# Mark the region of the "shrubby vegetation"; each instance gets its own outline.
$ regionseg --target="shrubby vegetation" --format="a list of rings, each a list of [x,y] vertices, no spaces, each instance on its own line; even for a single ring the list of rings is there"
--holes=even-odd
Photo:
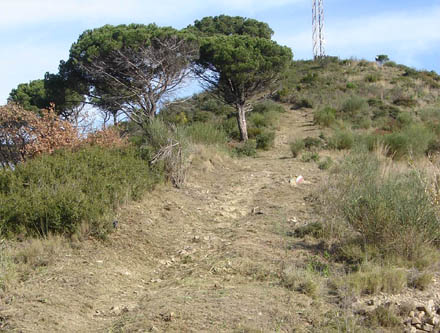
[[[45,236],[50,233],[73,234],[84,224],[92,235],[103,236],[111,229],[112,215],[119,206],[131,200],[139,199],[143,193],[160,180],[160,173],[153,173],[145,160],[140,157],[138,152],[132,148],[109,149],[96,146],[82,148],[74,153],[65,150],[58,151],[51,155],[42,155],[27,162],[17,165],[15,170],[5,169],[0,170],[0,234],[3,236],[20,234],[30,236]]]

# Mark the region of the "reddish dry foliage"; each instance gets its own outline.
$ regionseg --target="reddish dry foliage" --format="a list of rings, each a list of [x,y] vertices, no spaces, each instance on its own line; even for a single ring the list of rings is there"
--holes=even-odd
[[[89,134],[86,138],[85,143],[91,145],[96,145],[108,148],[123,147],[128,144],[127,138],[121,137],[117,129],[113,128],[106,128]]]
[[[5,166],[18,163],[42,153],[52,153],[54,150],[62,148],[71,148],[76,146],[80,143],[78,132],[69,122],[62,120],[54,113],[54,104],[47,110],[41,110],[39,115],[33,112],[25,110],[17,104],[8,104],[0,107],[0,163]]]
[[[89,134],[86,139],[81,139],[78,130],[69,122],[61,119],[54,113],[54,104],[47,110],[41,110],[39,114],[25,110],[17,104],[8,104],[0,107],[0,166],[10,166],[34,157],[40,154],[50,154],[58,149],[65,148],[72,149],[88,145],[96,145],[108,148],[115,147],[122,147],[128,144],[127,139],[120,136],[118,130],[114,128],[104,129]]]

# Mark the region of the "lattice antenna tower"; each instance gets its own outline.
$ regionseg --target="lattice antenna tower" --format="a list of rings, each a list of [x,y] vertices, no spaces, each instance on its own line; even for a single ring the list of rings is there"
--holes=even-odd
[[[312,14],[313,38],[313,51],[315,59],[324,57],[325,55],[324,42],[325,44],[324,35],[324,13],[323,0],[313,0]]]

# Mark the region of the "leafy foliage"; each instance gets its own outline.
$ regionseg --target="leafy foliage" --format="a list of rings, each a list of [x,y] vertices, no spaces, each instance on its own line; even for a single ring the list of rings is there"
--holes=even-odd
[[[77,72],[88,86],[88,94],[96,106],[113,113],[122,110],[130,119],[142,126],[148,118],[154,117],[160,103],[179,87],[183,81],[189,74],[189,64],[197,56],[198,48],[196,39],[169,27],[161,28],[153,24],[147,26],[139,24],[113,26],[107,25],[100,28],[85,31],[73,45],[70,50],[70,60]]]
[[[246,35],[252,37],[256,37],[270,39],[274,33],[267,23],[261,22],[254,19],[247,18],[236,16],[235,17],[224,15],[212,17],[206,17],[200,20],[196,20],[193,25],[189,26],[185,29],[203,36],[224,35],[228,36],[235,35]]]
[[[73,119],[77,116],[76,112],[81,106],[84,101],[84,96],[75,91],[70,85],[73,84],[72,80],[68,81],[60,74],[52,74],[46,73],[44,79],[35,80],[25,83],[19,84],[18,87],[12,90],[7,101],[18,104],[26,110],[32,111],[37,113],[42,109],[47,109],[54,103],[54,110],[57,114],[62,116],[66,119]]]
[[[110,230],[112,212],[121,204],[131,199],[137,199],[159,179],[151,173],[147,163],[138,156],[135,150],[128,148],[120,150],[111,150],[98,147],[88,147],[75,152],[59,151],[52,155],[42,155],[25,163],[17,165],[13,172],[7,169],[0,170],[0,235],[24,234],[31,235],[45,235],[52,233],[71,234],[78,230],[80,224],[86,224],[93,235],[103,236]]]
[[[197,63],[196,73],[208,87],[219,94],[225,102],[236,107],[241,139],[245,141],[248,139],[246,120],[246,103],[249,99],[265,89],[278,78],[280,74],[291,61],[292,55],[290,48],[283,47],[268,39],[234,35],[230,36],[219,36],[209,37],[202,40],[200,50],[200,57]]]
[[[41,109],[49,107],[49,102],[46,95],[46,91],[44,85],[44,80],[34,80],[27,83],[23,83],[18,85],[18,87],[12,90],[7,101],[21,105],[24,109],[32,111],[37,112]]]

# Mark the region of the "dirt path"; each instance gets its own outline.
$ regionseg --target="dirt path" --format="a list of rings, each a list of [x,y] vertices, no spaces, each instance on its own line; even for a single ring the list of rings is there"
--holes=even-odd
[[[294,328],[305,328],[309,325],[308,308],[322,306],[309,297],[285,288],[280,281],[283,271],[293,268],[303,258],[312,254],[314,249],[287,235],[295,226],[316,220],[311,203],[307,199],[325,175],[314,163],[306,163],[290,158],[287,141],[292,138],[318,134],[317,129],[312,126],[310,115],[303,111],[289,111],[282,119],[274,150],[260,154],[257,158],[232,159],[203,150],[198,153],[208,156],[195,162],[186,187],[180,190],[164,186],[156,190],[139,203],[134,203],[121,210],[118,229],[104,242],[88,240],[76,248],[65,248],[57,255],[54,263],[35,273],[0,300],[0,320],[8,330],[20,332],[133,332],[164,331],[186,332],[243,331],[290,331]],[[302,174],[306,182],[294,187],[288,180]]]

